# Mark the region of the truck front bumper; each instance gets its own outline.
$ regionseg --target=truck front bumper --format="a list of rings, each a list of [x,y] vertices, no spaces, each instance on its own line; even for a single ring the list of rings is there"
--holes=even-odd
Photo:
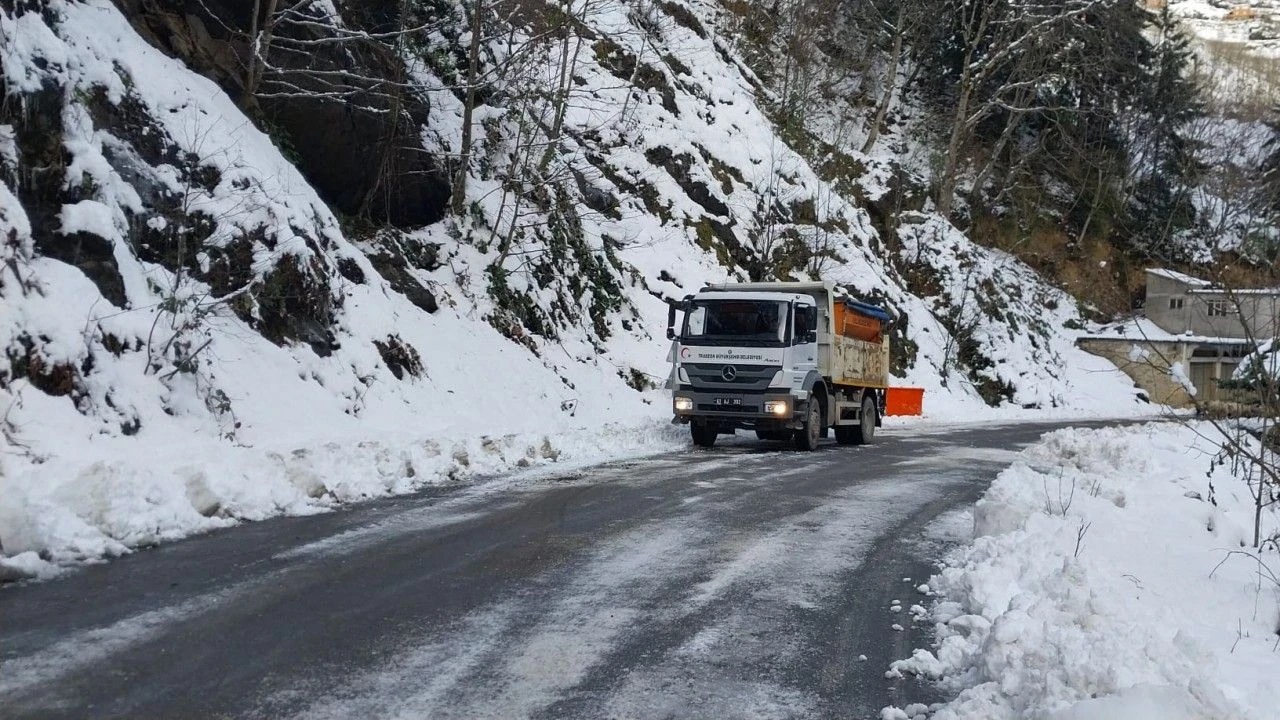
[[[674,422],[687,423],[695,420],[724,426],[779,429],[799,429],[802,424],[800,420],[803,403],[788,393],[780,392],[757,394],[677,390],[673,397]]]

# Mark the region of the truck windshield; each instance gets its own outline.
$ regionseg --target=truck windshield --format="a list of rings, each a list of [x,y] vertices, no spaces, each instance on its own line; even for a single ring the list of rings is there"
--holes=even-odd
[[[683,336],[684,342],[721,345],[783,346],[786,340],[788,303],[780,301],[738,300],[697,300],[686,314]]]

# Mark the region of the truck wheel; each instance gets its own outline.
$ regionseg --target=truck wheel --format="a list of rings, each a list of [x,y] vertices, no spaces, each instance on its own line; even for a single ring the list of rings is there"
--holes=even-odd
[[[799,450],[810,451],[817,449],[821,432],[821,413],[817,403],[809,402],[805,418],[803,428],[795,433],[794,438],[795,447]]]
[[[718,434],[716,430],[713,426],[690,423],[690,429],[693,442],[696,446],[709,448],[714,446]]]
[[[869,444],[873,441],[876,427],[876,405],[871,397],[864,397],[862,404],[861,423],[857,426],[851,426],[853,440],[853,444]]]

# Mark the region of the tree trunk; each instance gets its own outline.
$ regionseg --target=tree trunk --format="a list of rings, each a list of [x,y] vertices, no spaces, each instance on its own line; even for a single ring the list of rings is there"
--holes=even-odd
[[[268,0],[265,15],[260,16],[261,0],[255,0],[250,32],[250,55],[244,91],[247,100],[251,101],[256,96],[263,78],[272,43],[279,0]]]
[[[555,110],[553,121],[548,136],[548,142],[539,165],[540,174],[545,172],[555,152],[561,135],[571,89],[572,79],[583,42],[581,35],[576,36],[576,44],[572,53],[569,52],[570,38],[566,35],[562,48],[559,66],[557,89],[554,100]]]
[[[1258,472],[1258,484],[1254,496],[1255,503],[1253,525],[1253,538],[1252,545],[1254,549],[1258,549],[1261,541],[1261,523],[1262,511],[1265,504],[1264,500],[1267,487],[1267,480],[1265,466],[1256,468]],[[1265,425],[1260,440],[1259,466],[1265,463],[1266,453],[1266,432]]]
[[[983,187],[988,177],[1021,123],[1025,113],[1021,111],[1010,111],[1008,120],[1004,129],[989,157],[975,177],[973,186],[970,195],[970,205],[977,205],[976,201],[980,199]],[[1021,95],[1019,100],[1016,104],[1021,105]]]
[[[935,201],[937,213],[948,220],[952,211],[959,160],[958,156],[966,133],[970,89],[967,71],[962,80],[961,92],[945,157]]]
[[[390,124],[379,152],[375,175],[361,201],[357,215],[363,218],[369,217],[377,192],[385,187],[393,169],[393,160],[400,134],[400,122],[404,97],[403,78],[398,77],[389,112]]]
[[[458,168],[455,176],[452,197],[452,210],[457,215],[461,215],[465,210],[466,187],[469,170],[473,132],[473,113],[476,101],[476,89],[479,61],[479,54],[483,24],[484,0],[474,0],[469,56],[466,97],[463,111],[462,126],[462,137],[460,142]]]
[[[892,49],[884,77],[881,96],[866,140],[860,151],[864,154],[869,153],[877,142],[881,127],[885,119],[892,100],[897,81],[896,77],[903,44],[903,22],[900,16],[895,32]],[[905,11],[899,10],[900,15]]]

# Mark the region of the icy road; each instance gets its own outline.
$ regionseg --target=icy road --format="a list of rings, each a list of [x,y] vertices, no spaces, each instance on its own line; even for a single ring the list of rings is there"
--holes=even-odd
[[[1018,449],[1056,425],[885,432],[874,446],[796,453],[752,442],[598,467],[568,475],[508,479],[364,504],[338,513],[255,523],[142,552],[44,583],[0,589],[0,715],[5,717],[605,718],[873,718],[887,704],[931,699],[928,688],[883,677],[889,663],[928,643],[928,629],[903,608],[926,601],[916,591],[962,514]]]

